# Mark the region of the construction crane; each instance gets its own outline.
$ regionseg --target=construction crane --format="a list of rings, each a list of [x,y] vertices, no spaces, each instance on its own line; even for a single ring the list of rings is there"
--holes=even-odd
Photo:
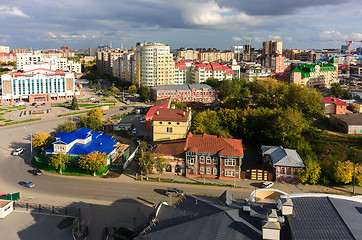
[[[347,60],[346,58],[347,62],[347,67],[346,71],[348,77],[349,76],[350,70],[350,60],[352,48],[352,43],[357,42],[361,42],[362,44],[362,40],[325,40],[328,41],[339,42],[343,42],[347,43]]]

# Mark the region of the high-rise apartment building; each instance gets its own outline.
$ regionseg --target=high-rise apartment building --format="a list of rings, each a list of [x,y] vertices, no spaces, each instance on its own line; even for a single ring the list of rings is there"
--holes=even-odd
[[[135,76],[136,84],[141,85],[148,86],[169,85],[173,85],[175,80],[175,63],[173,59],[173,56],[170,52],[170,47],[162,43],[138,43],[137,46],[135,55],[136,59],[136,72]]]
[[[284,72],[284,63],[285,57],[283,56],[282,41],[266,41],[268,42],[263,42],[263,50],[264,56],[262,62],[262,66],[266,68],[270,68],[272,72],[277,73]]]
[[[264,55],[277,55],[282,54],[282,41],[266,41],[268,42],[263,42],[263,51]]]

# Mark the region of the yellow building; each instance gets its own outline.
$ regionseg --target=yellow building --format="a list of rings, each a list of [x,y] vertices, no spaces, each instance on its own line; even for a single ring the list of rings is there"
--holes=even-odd
[[[173,56],[170,52],[170,47],[164,44],[160,43],[156,43],[146,44],[141,43],[137,45],[137,49],[135,54],[136,58],[136,84],[146,86],[171,85],[175,84],[175,63],[173,59]]]
[[[177,56],[181,59],[188,60],[198,60],[198,57],[199,51],[193,50],[182,50],[177,52]]]
[[[153,141],[163,141],[186,138],[189,129],[191,125],[191,109],[167,109],[160,108],[156,112],[152,119],[153,123]]]

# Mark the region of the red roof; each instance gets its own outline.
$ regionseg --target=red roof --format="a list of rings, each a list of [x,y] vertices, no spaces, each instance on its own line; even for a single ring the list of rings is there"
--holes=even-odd
[[[154,115],[158,109],[163,108],[167,108],[168,106],[168,104],[164,105],[156,106],[151,107],[145,116],[146,118],[154,116]]]
[[[158,155],[156,154],[160,154],[164,156],[172,156],[176,158],[185,158],[185,154],[184,150],[185,146],[185,139],[181,140],[168,141],[160,144],[159,144],[157,148],[155,149],[154,149],[152,153],[156,156]]]
[[[51,72],[56,72],[54,71],[49,69],[41,68],[36,68],[38,69],[33,69],[25,72],[23,73],[35,72],[33,71],[41,70]],[[64,71],[63,72],[64,74]]]
[[[228,156],[244,156],[242,144],[242,140],[238,139],[227,139],[213,135],[203,134],[198,135],[194,135],[190,132],[187,137],[186,141],[185,150],[191,152],[197,152],[214,154]]]
[[[186,71],[187,69],[186,64],[184,63],[179,62],[175,62],[175,67],[178,67],[180,69],[178,70],[182,70]]]
[[[154,121],[171,121],[186,122],[188,119],[191,112],[190,110],[182,109],[169,109],[159,108],[154,115],[153,120]]]
[[[334,103],[336,105],[346,105],[344,106],[348,105],[344,102],[336,98],[332,97],[328,96],[330,97],[323,97],[323,103]]]

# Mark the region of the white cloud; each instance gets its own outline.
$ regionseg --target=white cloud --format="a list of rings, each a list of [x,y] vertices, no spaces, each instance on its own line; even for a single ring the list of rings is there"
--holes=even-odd
[[[6,17],[4,18],[11,17],[15,17],[28,18],[32,18],[26,14],[18,8],[16,7],[11,7],[4,5],[0,5],[0,13],[1,11],[0,17]]]
[[[340,32],[333,30],[327,31],[329,30],[325,31],[319,33],[319,37],[324,40],[343,40],[347,39],[347,36],[340,33]]]
[[[51,32],[47,32],[50,37],[52,38],[56,38],[56,35],[55,34]]]
[[[263,42],[264,40],[264,38],[260,37],[254,37],[254,40],[257,42]]]
[[[234,41],[236,41],[239,42],[243,40],[239,37],[234,36],[232,39]]]
[[[268,35],[268,39],[269,38],[273,40],[278,40],[282,38],[278,35]]]
[[[352,40],[358,40],[356,41],[361,40],[362,40],[362,33],[352,33],[352,38],[351,36]]]
[[[291,41],[293,41],[293,38],[291,37],[287,37],[286,40]]]

